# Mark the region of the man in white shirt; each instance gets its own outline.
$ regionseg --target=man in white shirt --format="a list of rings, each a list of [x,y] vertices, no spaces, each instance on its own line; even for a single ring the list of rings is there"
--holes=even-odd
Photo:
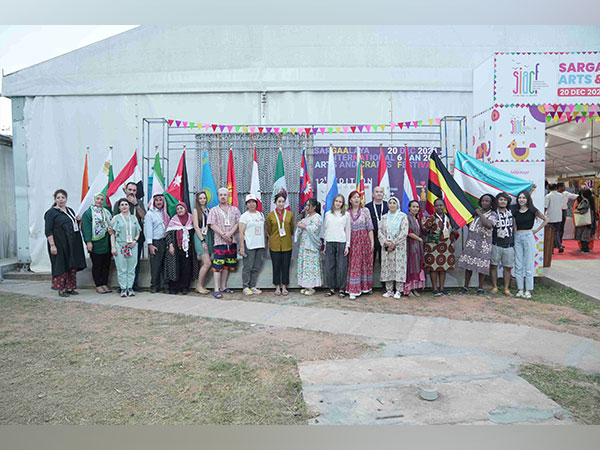
[[[557,191],[563,196],[562,213],[562,218],[560,230],[560,237],[561,249],[559,249],[559,253],[560,252],[564,251],[564,246],[562,246],[563,239],[566,219],[567,215],[568,204],[569,200],[573,200],[577,199],[578,195],[570,192],[566,191],[565,183],[560,182],[556,184],[558,188]]]
[[[147,243],[150,256],[151,276],[151,282],[150,293],[157,293],[161,286],[164,281],[163,272],[164,268],[166,247],[165,236],[165,230],[169,220],[169,217],[166,210],[165,200],[163,194],[154,195],[149,209],[144,218],[144,230],[145,242]]]
[[[552,184],[548,187],[550,192],[545,196],[544,207],[545,205],[545,213],[549,220],[549,225],[554,228],[554,243],[553,248],[558,248],[559,252],[563,252],[562,245],[560,238],[560,227],[562,220],[562,215],[563,195],[558,192],[557,188],[557,184]]]

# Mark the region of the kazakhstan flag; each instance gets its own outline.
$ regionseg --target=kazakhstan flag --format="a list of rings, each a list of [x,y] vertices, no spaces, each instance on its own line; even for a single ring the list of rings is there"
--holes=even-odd
[[[207,207],[211,208],[218,205],[218,202],[216,184],[212,172],[209,161],[207,150],[205,149],[202,160],[202,183],[201,190],[206,191],[207,195]]]

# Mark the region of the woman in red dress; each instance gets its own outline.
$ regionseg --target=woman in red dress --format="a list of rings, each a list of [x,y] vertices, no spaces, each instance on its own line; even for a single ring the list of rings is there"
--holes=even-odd
[[[351,234],[348,258],[347,292],[350,294],[349,299],[354,300],[362,293],[371,293],[373,285],[373,260],[374,240],[373,225],[370,214],[367,208],[361,206],[361,201],[360,194],[355,190],[350,193],[348,200],[350,207]]]

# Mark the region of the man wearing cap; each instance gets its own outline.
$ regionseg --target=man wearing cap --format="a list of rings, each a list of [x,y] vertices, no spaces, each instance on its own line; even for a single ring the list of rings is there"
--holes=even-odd
[[[238,208],[229,204],[229,190],[225,187],[218,189],[218,196],[219,204],[211,209],[208,216],[207,223],[214,232],[214,252],[212,264],[212,268],[214,275],[214,291],[213,296],[216,298],[222,298],[222,293],[233,293],[234,291],[226,286],[228,275],[228,271],[235,271],[237,268],[237,246],[234,238],[238,231],[240,215]]]
[[[265,219],[262,213],[257,211],[258,199],[252,194],[248,194],[245,200],[247,211],[239,218],[239,235],[240,249],[239,253],[244,257],[243,270],[242,269],[243,291],[244,295],[260,294],[262,291],[256,287],[259,271],[262,265],[266,244]]]

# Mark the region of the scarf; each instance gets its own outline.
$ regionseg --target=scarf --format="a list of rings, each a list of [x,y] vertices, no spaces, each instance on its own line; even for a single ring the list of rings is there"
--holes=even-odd
[[[186,257],[188,257],[190,238],[190,230],[193,229],[193,223],[191,214],[188,213],[187,206],[183,202],[179,202],[176,206],[184,206],[185,212],[181,217],[177,214],[172,218],[170,219],[166,232],[175,230],[176,232],[177,246],[186,252]]]
[[[103,207],[98,207],[94,205],[90,205],[92,220],[92,241],[98,241],[105,237],[109,223],[111,219],[110,213]]]
[[[167,211],[166,203],[166,199],[164,200],[162,209],[156,208],[155,203],[156,197],[160,196],[164,198],[163,194],[158,194],[153,197],[153,199],[149,206],[149,210],[157,211],[160,215],[162,215],[165,227],[166,228],[169,224],[170,218]]]
[[[391,236],[395,236],[398,232],[400,228],[402,221],[406,215],[406,214],[401,211],[398,208],[396,212],[392,214],[389,210],[387,216],[387,227],[389,232]],[[389,200],[395,199],[397,205],[401,204],[396,197],[391,197],[388,201],[388,209],[389,207]]]

